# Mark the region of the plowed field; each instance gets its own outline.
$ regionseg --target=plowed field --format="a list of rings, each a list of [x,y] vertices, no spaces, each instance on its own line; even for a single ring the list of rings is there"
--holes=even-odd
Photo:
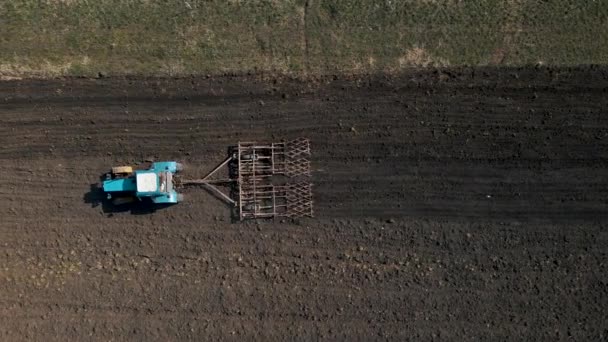
[[[46,81],[5,81],[0,83],[0,340],[250,340],[487,340],[602,340],[608,338],[608,171],[608,70],[599,68],[575,69],[534,69],[464,69],[411,72],[400,76],[345,79],[330,77],[306,81],[239,76],[180,79],[62,79]],[[167,159],[184,161],[191,176],[204,174],[225,157],[227,147],[242,139],[271,141],[303,136],[311,140],[316,218],[232,223],[229,208],[203,189],[187,189],[185,203],[153,212],[107,212],[91,190],[110,166]]]

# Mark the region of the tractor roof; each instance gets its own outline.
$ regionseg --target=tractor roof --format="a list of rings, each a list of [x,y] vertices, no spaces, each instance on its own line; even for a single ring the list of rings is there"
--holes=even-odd
[[[157,173],[153,172],[137,172],[136,175],[137,192],[156,192],[158,188],[158,177]]]

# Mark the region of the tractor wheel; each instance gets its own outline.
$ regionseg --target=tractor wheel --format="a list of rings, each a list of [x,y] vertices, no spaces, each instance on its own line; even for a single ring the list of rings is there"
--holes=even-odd
[[[128,175],[132,173],[133,172],[133,168],[130,166],[117,166],[112,168],[112,174],[115,175]]]
[[[112,200],[112,204],[115,206],[118,206],[133,203],[135,199],[132,197],[117,197]]]

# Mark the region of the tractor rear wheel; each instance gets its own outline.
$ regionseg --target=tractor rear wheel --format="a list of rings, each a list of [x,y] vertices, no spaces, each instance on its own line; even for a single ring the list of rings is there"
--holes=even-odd
[[[135,199],[134,197],[117,197],[112,200],[112,204],[115,206],[125,205],[126,204],[132,203],[136,200]]]

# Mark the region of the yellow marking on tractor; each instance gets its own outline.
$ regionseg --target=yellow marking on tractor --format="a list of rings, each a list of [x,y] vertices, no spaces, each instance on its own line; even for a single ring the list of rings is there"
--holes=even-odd
[[[133,168],[130,166],[114,166],[116,167],[112,167],[112,173],[116,175],[121,174],[130,174],[133,172]]]

